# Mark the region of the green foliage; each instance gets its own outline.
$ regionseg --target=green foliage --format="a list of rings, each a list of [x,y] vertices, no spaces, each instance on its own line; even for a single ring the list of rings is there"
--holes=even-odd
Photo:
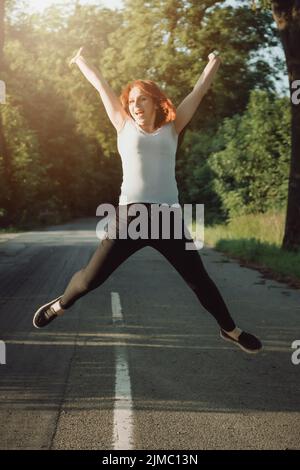
[[[255,11],[259,8],[265,8],[263,9],[271,8],[272,4],[272,0],[251,0],[251,5],[253,10]]]
[[[182,202],[197,204],[205,204],[205,219],[206,223],[211,223],[216,220],[220,221],[225,219],[225,214],[222,210],[222,203],[220,198],[214,188],[214,174],[208,163],[208,156],[222,148],[223,140],[219,138],[213,130],[204,132],[188,131],[186,133],[181,157],[177,165],[177,178],[180,184],[181,190],[181,196]]]
[[[231,217],[241,214],[264,212],[271,208],[282,208],[286,203],[289,171],[290,141],[290,110],[288,98],[277,98],[264,91],[254,90],[251,94],[250,102],[244,115],[237,115],[230,119],[226,119],[218,134],[218,139],[224,139],[224,148],[210,156],[209,161],[210,168],[215,174],[214,188],[221,199],[223,206]]]
[[[10,173],[10,179],[8,182],[3,155],[0,155],[0,183],[1,187],[0,198],[1,217],[7,218],[7,207],[12,207],[11,202],[15,200],[14,210],[14,220],[21,224],[29,217],[33,214],[41,210],[39,196],[43,189],[42,184],[45,174],[45,170],[41,164],[40,152],[38,140],[34,131],[29,128],[20,108],[11,104],[11,97],[7,95],[7,105],[0,108],[4,132],[4,136],[8,145],[9,154],[11,158]]]
[[[249,6],[224,7],[223,2],[212,0],[199,1],[195,0],[187,2],[183,0],[161,0],[158,5],[157,0],[126,0],[122,26],[109,35],[111,47],[104,52],[103,63],[106,75],[119,89],[128,81],[136,77],[152,79],[165,89],[176,105],[192,90],[207,62],[208,53],[217,48],[221,51],[223,62],[212,88],[202,103],[191,124],[192,129],[213,128],[220,120],[244,109],[248,101],[250,90],[256,86],[271,90],[274,88],[271,78],[276,72],[267,61],[255,57],[261,47],[267,47],[278,43],[271,13],[264,10],[254,15]]]
[[[80,43],[88,43],[91,50],[107,45],[106,38],[109,26],[116,23],[113,12],[106,10],[95,16],[94,7],[81,10],[67,19],[72,25],[67,26],[64,17],[59,15],[60,10],[55,8],[49,10],[45,16],[20,17],[19,22],[8,25],[5,49],[6,61],[9,66],[6,72],[5,80],[9,85],[11,100],[2,108],[8,112],[16,105],[21,109],[28,128],[32,130],[39,144],[37,153],[32,156],[34,165],[43,168],[38,195],[33,192],[30,197],[39,201],[39,205],[33,204],[27,212],[22,211],[22,204],[18,192],[12,191],[14,215],[10,209],[10,221],[28,222],[32,220],[44,222],[56,222],[75,215],[95,214],[96,207],[103,201],[115,202],[120,181],[120,165],[112,157],[116,155],[115,142],[109,146],[107,135],[112,134],[111,129],[107,130],[109,123],[98,95],[82,78],[78,70],[70,69],[67,64],[69,58],[79,44],[78,31],[81,35]],[[17,121],[13,129],[15,135],[22,135],[22,123]],[[81,15],[86,25],[91,22],[84,35],[84,23],[80,26]],[[23,186],[16,174],[16,187]],[[7,132],[7,142],[11,142],[11,135]],[[31,193],[30,184],[27,188],[28,198]],[[99,30],[102,35],[102,44],[99,38]],[[12,148],[13,157],[16,151]],[[67,45],[72,43],[72,49]],[[21,211],[23,216],[19,217]]]

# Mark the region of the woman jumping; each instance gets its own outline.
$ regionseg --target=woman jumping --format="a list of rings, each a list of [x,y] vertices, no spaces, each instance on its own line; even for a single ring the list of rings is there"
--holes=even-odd
[[[136,219],[132,213],[132,206],[140,204],[147,208],[147,223],[154,223],[151,214],[153,206],[179,206],[177,185],[175,177],[175,158],[178,142],[178,136],[191,119],[209,88],[221,62],[218,52],[209,53],[209,61],[193,89],[176,109],[172,103],[152,80],[136,80],[128,84],[123,90],[119,99],[99,72],[87,63],[80,48],[69,64],[76,64],[86,78],[98,91],[108,116],[117,132],[117,147],[122,160],[123,178],[115,222],[115,234],[119,235],[123,229],[127,234],[129,223]],[[218,289],[207,273],[197,249],[187,250],[186,243],[190,241],[182,218],[181,221],[184,234],[179,238],[174,235],[174,228],[171,223],[171,236],[166,239],[160,231],[157,238],[111,236],[110,229],[102,240],[86,266],[73,275],[63,295],[40,307],[34,315],[33,323],[36,328],[42,328],[66,312],[78,299],[99,286],[110,276],[117,267],[137,251],[146,246],[151,246],[157,250],[169,261],[190,287],[206,310],[213,315],[219,326],[221,338],[235,344],[248,353],[258,353],[262,348],[261,342],[253,335],[242,330],[236,326]]]

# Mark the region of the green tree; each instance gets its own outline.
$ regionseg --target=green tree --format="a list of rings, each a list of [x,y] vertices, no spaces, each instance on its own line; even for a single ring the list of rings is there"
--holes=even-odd
[[[300,52],[299,48],[300,34],[300,0],[252,0],[252,5],[256,11],[256,6],[262,6],[267,9],[271,7],[274,19],[277,25],[278,31],[284,51],[289,80],[290,96],[292,97],[294,90],[292,84],[300,79]],[[299,250],[300,246],[300,153],[300,105],[295,103],[291,100],[291,155],[288,197],[287,212],[285,230],[282,247],[288,250]]]
[[[0,203],[0,207],[7,208],[6,194],[10,191],[13,183],[14,193],[10,195],[14,209],[13,213],[7,214],[3,214],[11,223],[22,225],[32,219],[36,213],[40,213],[43,209],[40,198],[43,188],[42,180],[45,173],[45,168],[41,165],[38,140],[34,132],[29,129],[20,109],[10,104],[10,97],[8,94],[7,99],[7,105],[1,109],[1,116],[3,124],[4,136],[9,152],[11,159],[11,172],[10,176],[11,180],[7,180],[7,173],[3,165],[4,160],[0,158],[0,178],[1,184]]]
[[[98,56],[103,46],[100,39],[105,42],[108,25],[115,15],[109,10],[78,7],[73,14],[69,12],[67,18],[59,14],[60,9],[54,8],[47,11],[45,16],[25,16],[21,14],[18,20],[9,25],[9,40],[6,46],[6,53],[10,65],[9,76],[10,88],[12,92],[12,103],[21,106],[28,126],[35,131],[39,142],[40,162],[46,171],[43,176],[43,189],[39,196],[45,207],[46,212],[69,217],[73,215],[94,214],[96,206],[104,200],[116,201],[121,171],[120,165],[107,157],[117,152],[109,145],[105,129],[108,125],[103,111],[101,114],[101,103],[99,98],[68,66],[68,60],[79,39],[89,44],[89,50],[98,49]]]
[[[11,201],[13,190],[12,183],[11,185],[12,178],[11,155],[9,154],[9,150],[5,139],[2,118],[2,113],[0,113],[0,160],[2,176],[2,180],[8,181],[5,194],[2,189],[2,199],[4,199],[0,208],[0,220],[2,219],[1,223],[10,223],[10,215],[13,211]],[[0,0],[0,78],[5,81],[6,76],[5,73],[6,66],[5,65],[4,53],[5,31],[5,0]]]
[[[149,78],[159,83],[173,100],[176,105],[190,92],[207,62],[208,53],[217,48],[222,52],[223,62],[214,85],[203,101],[189,128],[199,129],[217,127],[220,120],[243,110],[248,102],[250,91],[254,87],[272,90],[273,84],[270,75],[277,73],[265,60],[255,58],[260,47],[278,44],[278,40],[274,32],[272,16],[267,10],[254,16],[247,6],[239,7],[224,7],[225,0],[188,1],[182,0],[149,0],[145,2],[141,0],[125,0],[122,28],[117,29],[109,35],[110,47],[104,51],[103,63],[107,78],[119,90],[125,83],[136,78]]]
[[[287,98],[278,98],[274,95],[263,91],[253,90],[247,109],[243,115],[236,115],[230,119],[226,119],[218,134],[219,141],[223,140],[223,149],[210,156],[208,163],[215,176],[214,188],[221,199],[223,207],[231,217],[241,214],[265,212],[269,209],[284,208],[286,204],[288,183],[289,151],[291,146],[290,137],[290,110]]]

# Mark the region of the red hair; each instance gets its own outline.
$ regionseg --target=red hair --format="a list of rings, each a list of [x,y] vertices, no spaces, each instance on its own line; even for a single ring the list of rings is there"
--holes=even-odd
[[[156,115],[155,124],[154,122],[155,127],[159,127],[176,119],[176,109],[172,102],[167,97],[160,89],[152,80],[134,80],[126,85],[122,91],[120,97],[121,102],[123,107],[128,115],[131,116],[129,109],[129,95],[132,88],[137,87],[145,94],[151,97],[158,108]]]

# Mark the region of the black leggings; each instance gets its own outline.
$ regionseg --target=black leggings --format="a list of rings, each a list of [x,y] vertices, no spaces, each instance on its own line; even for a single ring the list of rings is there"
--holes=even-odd
[[[214,317],[222,329],[229,331],[235,329],[235,324],[217,287],[207,273],[197,250],[186,250],[186,242],[192,242],[184,234],[182,238],[163,239],[159,231],[159,239],[145,239],[139,238],[135,240],[130,238],[125,239],[111,238],[108,233],[101,241],[98,247],[91,257],[86,267],[75,273],[71,279],[62,297],[61,302],[62,307],[67,309],[73,305],[77,299],[100,286],[113,272],[120,265],[134,253],[143,248],[149,246],[159,251],[172,265],[183,278],[196,295],[201,303]],[[119,213],[119,208],[118,206],[116,222],[117,232],[119,234],[119,229],[123,222],[122,218]],[[134,218],[134,216],[127,216],[127,226]],[[145,204],[148,208],[150,213],[150,204]],[[150,215],[149,217],[149,229],[151,225]]]

